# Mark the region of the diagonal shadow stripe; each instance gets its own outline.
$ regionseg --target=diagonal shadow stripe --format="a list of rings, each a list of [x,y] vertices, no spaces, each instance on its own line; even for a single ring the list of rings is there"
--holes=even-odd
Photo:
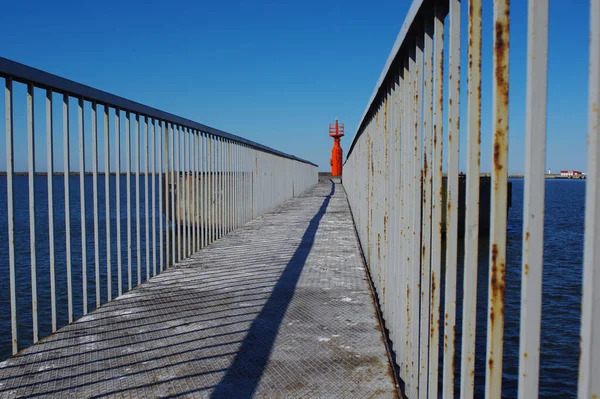
[[[301,242],[283,271],[270,296],[260,313],[254,320],[233,361],[226,373],[213,392],[211,398],[217,399],[234,397],[242,399],[253,397],[267,365],[281,324],[294,294],[299,279],[309,254],[312,248],[320,222],[325,213],[331,198],[335,192],[335,184],[331,181],[331,191],[325,198],[317,213],[313,217],[302,237]]]

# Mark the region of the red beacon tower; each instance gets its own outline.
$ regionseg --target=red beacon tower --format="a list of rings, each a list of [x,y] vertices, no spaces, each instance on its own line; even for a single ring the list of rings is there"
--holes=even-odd
[[[342,164],[343,152],[339,142],[344,135],[344,124],[339,125],[336,117],[335,125],[329,125],[329,135],[334,138],[334,145],[332,151],[332,156],[330,160],[330,164],[332,168],[332,176],[342,176]]]

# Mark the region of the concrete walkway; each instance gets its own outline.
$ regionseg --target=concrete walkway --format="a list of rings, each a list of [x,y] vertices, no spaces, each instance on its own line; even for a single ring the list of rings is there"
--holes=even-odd
[[[388,360],[344,191],[340,185],[325,180],[301,197],[289,201],[282,207],[251,222],[197,253],[189,260],[164,272],[146,283],[0,364],[0,397],[141,397],[209,397],[213,398],[298,397],[328,398],[395,397],[396,393]]]

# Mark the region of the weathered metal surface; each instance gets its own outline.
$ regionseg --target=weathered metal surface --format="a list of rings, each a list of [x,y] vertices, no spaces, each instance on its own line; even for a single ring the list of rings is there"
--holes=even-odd
[[[18,351],[18,326],[17,303],[16,280],[15,247],[15,223],[14,200],[14,160],[15,156],[14,151],[13,96],[13,84],[12,79],[8,78],[5,83],[5,103],[6,141],[7,193],[7,219],[8,223],[9,271],[10,306],[11,320],[11,349],[13,354]]]
[[[444,14],[441,7],[435,7],[433,22],[433,44],[434,48],[433,65],[433,75],[434,79],[433,96],[433,151],[432,172],[433,176],[432,195],[432,217],[431,270],[431,303],[429,369],[428,389],[429,397],[438,397],[439,338],[441,282],[442,236],[442,200],[443,128],[443,92],[444,38]]]
[[[428,18],[424,23],[424,38],[423,42],[424,50],[423,98],[423,154],[422,223],[421,260],[421,280],[420,284],[421,292],[419,355],[419,370],[418,391],[420,399],[428,398],[429,350],[429,331],[431,307],[431,253],[432,219],[432,176],[431,165],[433,153],[433,24]]]
[[[545,0],[530,0],[528,14],[527,97],[524,192],[522,265],[521,284],[521,317],[519,367],[519,398],[537,398],[539,390],[539,367],[542,300],[542,275],[544,244],[544,215],[546,148],[546,115],[548,52],[548,12],[549,2]]]
[[[39,338],[37,282],[37,262],[36,239],[36,231],[35,227],[36,223],[35,183],[35,147],[34,88],[33,84],[27,84],[27,124],[28,146],[28,185],[29,191],[28,202],[29,210],[30,254],[31,291],[32,311],[33,337],[33,342],[37,342]]]
[[[462,399],[472,398],[474,394],[475,370],[475,345],[477,298],[478,248],[479,233],[480,165],[481,113],[481,48],[482,44],[481,33],[482,5],[480,0],[469,0],[468,31],[469,38],[468,57],[467,130],[467,166],[465,228],[465,238],[463,284],[463,312],[461,356],[461,378],[460,393]]]
[[[126,186],[127,194],[126,192],[127,210],[127,256],[128,290],[132,290],[132,251],[131,228],[131,142],[130,144],[131,136],[131,131],[130,133],[131,126],[130,113],[126,111],[126,162],[127,166],[126,179]]]
[[[143,139],[144,145],[144,207],[145,232],[144,234],[145,242],[145,261],[146,271],[145,275],[147,281],[150,277],[150,245],[148,238],[150,234],[149,229],[149,186],[148,182],[149,166],[149,124],[148,117],[144,117],[144,135]]]
[[[405,393],[410,397],[438,397],[438,385],[443,384],[443,397],[452,397],[458,392],[454,382],[460,380],[460,397],[469,398],[474,395],[476,323],[487,323],[486,342],[486,398],[500,397],[502,393],[502,366],[507,214],[510,203],[511,186],[508,182],[509,0],[493,1],[492,102],[492,179],[480,177],[481,152],[482,42],[482,1],[468,0],[468,88],[466,178],[459,173],[460,61],[461,2],[457,0],[414,0],[359,124],[345,163],[344,182],[355,218],[356,227],[381,304],[382,316],[388,329]],[[544,184],[547,72],[548,1],[529,1],[529,34],[527,89],[527,139],[525,151],[526,179],[523,238],[519,394],[522,398],[538,396],[543,246]],[[600,58],[600,1],[592,0],[591,7],[590,87],[585,258],[579,392],[581,398],[597,396],[600,384],[594,377],[600,370],[598,334],[600,320],[598,268],[599,226],[598,210],[600,159],[598,103]],[[488,320],[477,320],[478,237],[490,234]],[[460,375],[455,375],[455,355],[458,246],[464,234],[464,249],[462,346]],[[443,178],[443,101],[448,97],[448,176]],[[448,88],[444,92],[444,34],[446,17],[450,22]],[[440,356],[439,339],[440,291],[444,293],[444,354]],[[443,360],[443,380],[439,381],[439,360]],[[445,259],[445,277],[442,281],[442,255]]]
[[[502,380],[502,361],[504,318],[504,300],[506,257],[507,188],[508,166],[508,134],[509,36],[509,0],[494,1],[493,66],[492,102],[493,140],[492,186],[489,271],[489,293],[486,359],[486,387],[485,392],[486,398],[496,398],[501,396]]]
[[[112,273],[111,250],[111,225],[110,221],[111,219],[110,214],[111,210],[110,199],[110,156],[111,152],[110,147],[109,107],[104,107],[104,135],[105,139],[104,146],[104,152],[105,156],[104,163],[105,200],[106,246],[106,268],[107,300],[112,301]]]
[[[588,154],[587,158],[588,166],[586,180],[586,200],[583,283],[582,302],[581,346],[578,395],[579,399],[590,398],[596,399],[600,397],[600,331],[600,160],[600,116],[599,112],[600,102],[600,1],[592,0],[590,10],[590,51],[588,119]]]
[[[65,242],[66,256],[67,306],[68,322],[73,322],[73,299],[72,276],[71,241],[70,192],[70,123],[63,123],[63,136],[64,188],[64,196],[65,202],[64,206],[65,224]],[[70,121],[69,103],[69,99],[67,95],[63,95],[63,120]],[[119,196],[119,191],[117,191],[117,199]],[[119,185],[117,179],[117,187]]]
[[[94,259],[95,303],[94,307],[97,308],[100,306],[100,260],[99,247],[100,243],[99,228],[99,213],[98,204],[99,200],[98,183],[98,146],[97,103],[92,101],[91,108],[92,153],[92,186],[93,208],[93,214],[94,228],[93,232],[94,242]],[[139,213],[138,211],[137,219],[139,225]],[[138,238],[139,236],[139,227],[138,229]],[[138,194],[135,199],[139,198]],[[137,259],[140,259],[139,254]]]
[[[79,98],[78,101],[78,119],[79,151],[79,171],[85,171],[85,147],[84,120],[83,99]],[[82,279],[82,306],[84,315],[88,313],[87,266],[87,245],[81,245]],[[80,215],[86,215],[85,196],[85,173],[79,173],[80,191]],[[80,217],[81,229],[81,242],[86,243],[86,217]],[[128,228],[130,223],[129,212],[129,195],[130,189],[128,180]],[[129,147],[129,138],[126,145]],[[129,254],[129,259],[131,259],[131,255]],[[127,231],[131,231],[129,227]],[[130,237],[128,233],[128,239]]]
[[[54,168],[53,127],[52,91],[48,89],[46,92],[46,136],[47,178],[48,200],[48,226],[49,248],[50,289],[51,315],[51,328],[52,332],[56,331],[57,327],[56,296],[56,281],[55,258],[54,223],[53,181],[54,177]]]
[[[267,213],[128,293],[0,364],[0,397],[44,395],[58,397],[379,397],[394,398],[396,394],[381,330],[378,323],[344,189],[327,181],[298,198],[292,199],[276,211]]]
[[[456,334],[456,303],[458,248],[458,208],[459,186],[458,175],[459,171],[460,125],[459,121],[460,113],[460,41],[461,13],[459,0],[449,0],[449,38],[448,105],[448,153],[447,157],[448,163],[446,214],[446,251],[444,291],[444,345],[443,368],[443,397],[449,398],[454,396],[455,346]]]

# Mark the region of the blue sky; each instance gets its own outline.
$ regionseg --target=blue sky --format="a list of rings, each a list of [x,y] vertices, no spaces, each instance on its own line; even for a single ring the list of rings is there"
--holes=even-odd
[[[332,141],[328,136],[328,125],[338,117],[346,126],[347,135],[341,142],[346,152],[409,7],[410,1],[390,1],[382,2],[309,0],[301,2],[269,1],[145,1],[109,1],[100,2],[6,1],[0,17],[1,56],[212,126],[318,163],[321,170],[328,170]],[[586,169],[587,93],[589,2],[582,0],[551,1],[550,14],[547,165],[553,169]],[[509,172],[523,172],[525,113],[526,33],[527,13],[526,2],[513,0],[511,15]],[[491,140],[491,0],[484,2],[482,148],[482,171],[490,171]],[[36,93],[37,153],[38,170],[45,170],[45,131],[43,123],[43,92]],[[16,128],[16,170],[26,170],[26,135]],[[463,51],[461,120],[466,121],[467,67]],[[464,0],[462,47],[467,48],[467,4]],[[0,169],[5,170],[4,128],[1,130]],[[25,97],[21,93],[15,106],[16,118],[23,114]],[[463,121],[461,128],[461,148],[465,151],[466,127]],[[57,170],[62,170],[62,150],[56,148]],[[59,129],[55,147],[62,146]]]

